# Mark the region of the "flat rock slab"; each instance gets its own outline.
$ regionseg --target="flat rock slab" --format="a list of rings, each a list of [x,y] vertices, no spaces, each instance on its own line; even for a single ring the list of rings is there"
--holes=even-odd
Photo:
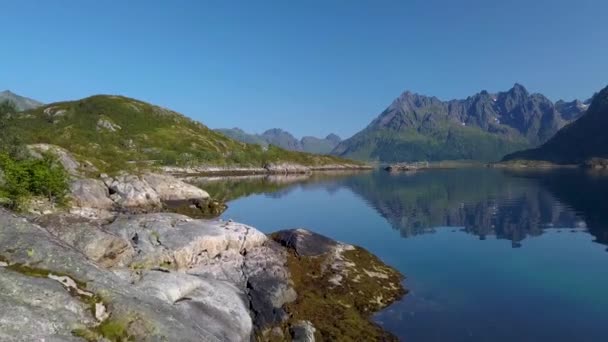
[[[239,223],[218,221],[196,220],[183,215],[168,213],[148,214],[122,216],[104,228],[109,232],[130,241],[137,253],[136,261],[149,265],[170,262],[176,269],[186,269],[195,265],[205,259],[213,258],[228,250],[234,250],[241,253],[262,245],[268,239],[264,234],[253,228]]]
[[[300,256],[316,256],[325,254],[334,250],[337,245],[337,242],[325,236],[302,229],[295,229],[291,230],[284,230],[272,234],[273,239],[285,247],[292,249]]]

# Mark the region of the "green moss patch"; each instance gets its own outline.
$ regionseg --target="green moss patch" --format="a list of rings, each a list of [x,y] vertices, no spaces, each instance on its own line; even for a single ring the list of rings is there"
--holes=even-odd
[[[314,257],[299,257],[293,251],[289,252],[287,262],[298,297],[296,301],[286,305],[285,309],[291,315],[283,329],[287,331],[286,326],[301,320],[308,320],[315,326],[317,339],[321,341],[391,341],[397,339],[370,320],[372,314],[401,298],[407,292],[401,285],[403,278],[399,272],[383,263],[376,257],[364,249],[357,247],[350,250],[346,249],[339,253],[338,260],[331,254]],[[260,340],[273,340],[269,337]]]

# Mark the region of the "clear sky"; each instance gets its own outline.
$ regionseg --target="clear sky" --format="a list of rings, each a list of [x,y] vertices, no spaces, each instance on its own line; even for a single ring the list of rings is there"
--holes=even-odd
[[[347,137],[364,127],[405,89],[445,99],[461,98],[483,89],[491,91],[506,90],[518,81],[534,92],[541,92],[553,99],[586,98],[608,84],[608,0],[445,0],[393,1],[383,0],[261,1],[152,0],[106,1],[102,0],[46,1],[2,1],[0,8],[0,26],[3,44],[0,67],[0,87],[46,102],[80,98],[99,93],[126,95],[171,108],[201,121],[212,128],[237,126],[256,133],[275,126],[286,129],[297,135],[325,135],[331,132]]]

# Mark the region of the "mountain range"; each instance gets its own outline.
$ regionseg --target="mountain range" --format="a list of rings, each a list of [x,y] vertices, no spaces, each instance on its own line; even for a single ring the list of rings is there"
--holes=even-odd
[[[319,154],[328,154],[341,142],[341,138],[334,134],[330,134],[324,138],[320,138],[311,136],[305,136],[299,140],[290,133],[281,129],[277,128],[270,129],[261,134],[250,134],[239,128],[234,128],[230,129],[217,129],[215,130],[231,138],[245,143],[256,144],[264,146],[273,145],[287,150],[296,151]]]
[[[462,100],[442,101],[435,97],[426,96],[406,91],[397,98],[375,119],[366,128],[338,144],[332,154],[344,157],[365,160],[376,160],[384,162],[455,160],[470,160],[495,161],[512,152],[540,145],[548,140],[562,127],[580,117],[588,108],[588,101],[559,102],[555,103],[540,94],[531,94],[521,84],[515,84],[509,91],[494,93],[483,91]]]
[[[8,90],[0,92],[0,102],[11,101],[19,111],[22,111],[32,109],[39,107],[43,105],[41,102],[25,97],[16,94]]]
[[[608,86],[593,97],[592,101],[585,114],[577,120],[563,128],[548,141],[540,147],[518,152],[508,155],[503,159],[504,161],[521,160],[533,160],[546,161],[558,164],[580,164],[594,158],[599,158],[608,159],[608,136],[605,129],[608,128]]]

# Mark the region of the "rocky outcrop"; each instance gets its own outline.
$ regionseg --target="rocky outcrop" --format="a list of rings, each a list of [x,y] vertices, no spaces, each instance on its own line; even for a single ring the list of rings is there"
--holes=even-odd
[[[209,199],[209,194],[203,190],[197,187],[181,181],[171,176],[167,175],[148,173],[143,176],[143,180],[156,192],[162,201],[176,201],[194,199]]]
[[[97,122],[97,131],[104,131],[115,132],[122,129],[122,127],[114,123],[109,120],[104,118],[100,118]]]
[[[401,284],[402,276],[394,269],[385,265],[377,258],[362,248],[338,242],[304,229],[296,229],[272,233],[271,238],[286,248],[288,269],[292,276],[293,286],[299,297],[294,302],[287,305],[289,333],[295,341],[313,341],[316,336],[325,341],[344,340],[362,341],[397,340],[394,336],[387,333],[369,320],[371,314],[389,305],[403,296],[405,292]],[[348,321],[341,317],[349,317]]]
[[[291,163],[270,163],[262,167],[231,167],[209,166],[180,167],[170,166],[166,166],[161,169],[168,174],[180,176],[196,176],[209,175],[218,176],[229,175],[229,176],[269,174],[306,174],[312,172],[339,171],[369,170],[373,169],[372,165],[355,163],[331,164],[308,166]]]
[[[70,175],[74,176],[78,176],[85,172],[98,172],[94,165],[87,161],[80,162],[69,152],[65,149],[58,146],[47,144],[34,144],[27,146],[30,155],[35,158],[42,158],[43,154],[49,153],[57,157],[59,162]]]
[[[273,234],[273,239],[282,245],[294,251],[297,255],[301,256],[310,257],[317,256],[331,252],[337,246],[337,242],[322,235],[316,234],[304,229],[296,229],[294,230],[290,230],[280,231]]]
[[[316,330],[310,321],[300,321],[293,325],[290,330],[292,337],[292,342],[315,342],[315,334]]]
[[[39,217],[35,224],[0,208],[0,306],[9,309],[0,311],[0,340],[43,340],[80,341],[84,340],[189,341],[244,341],[291,337],[298,341],[314,341],[316,336],[335,340],[334,332],[347,327],[364,338],[384,336],[366,319],[373,310],[386,306],[403,291],[399,284],[400,276],[365,251],[301,229],[276,233],[273,240],[252,227],[229,221],[196,220],[182,215],[166,213],[129,215],[121,214],[111,222],[87,219],[66,213]],[[348,321],[349,327],[340,323],[345,315],[362,318]],[[325,308],[330,309],[335,315],[326,315]]]
[[[134,175],[123,175],[113,178],[103,178],[103,181],[109,190],[110,198],[121,207],[137,207],[144,208],[149,207],[156,208],[161,206],[161,199],[157,192],[147,183],[139,177]]]
[[[263,167],[270,173],[274,173],[278,174],[285,173],[283,174],[292,173],[308,173],[312,171],[309,167],[297,164],[287,163],[269,163]]]
[[[109,190],[103,181],[95,179],[75,179],[71,181],[70,190],[73,205],[78,208],[87,208],[109,210],[114,207],[114,202],[109,197]]]
[[[206,261],[221,256],[222,253],[230,250],[240,254],[262,245],[266,240],[266,236],[252,227],[232,222],[195,220],[183,215],[167,213],[156,213],[131,216],[121,216],[104,228],[109,232],[121,237],[131,243],[136,252],[136,256],[133,261],[143,266],[151,266],[167,264],[179,270],[185,270],[192,267],[202,261]]]
[[[81,252],[91,260],[100,265],[107,268],[119,266],[127,266],[131,261],[135,253],[135,250],[128,241],[118,236],[112,234],[103,229],[100,223],[77,215],[63,214],[54,214],[40,217],[35,221],[57,238]]]
[[[142,176],[130,175],[122,175],[115,177],[110,177],[102,174],[101,179],[77,178],[72,179],[70,186],[72,213],[92,218],[107,218],[111,215],[110,211],[139,209],[143,210],[160,209],[164,203],[174,201],[188,201],[193,200],[200,201],[195,203],[201,206],[201,202],[209,201],[209,195],[204,190],[167,175],[149,173]]]

